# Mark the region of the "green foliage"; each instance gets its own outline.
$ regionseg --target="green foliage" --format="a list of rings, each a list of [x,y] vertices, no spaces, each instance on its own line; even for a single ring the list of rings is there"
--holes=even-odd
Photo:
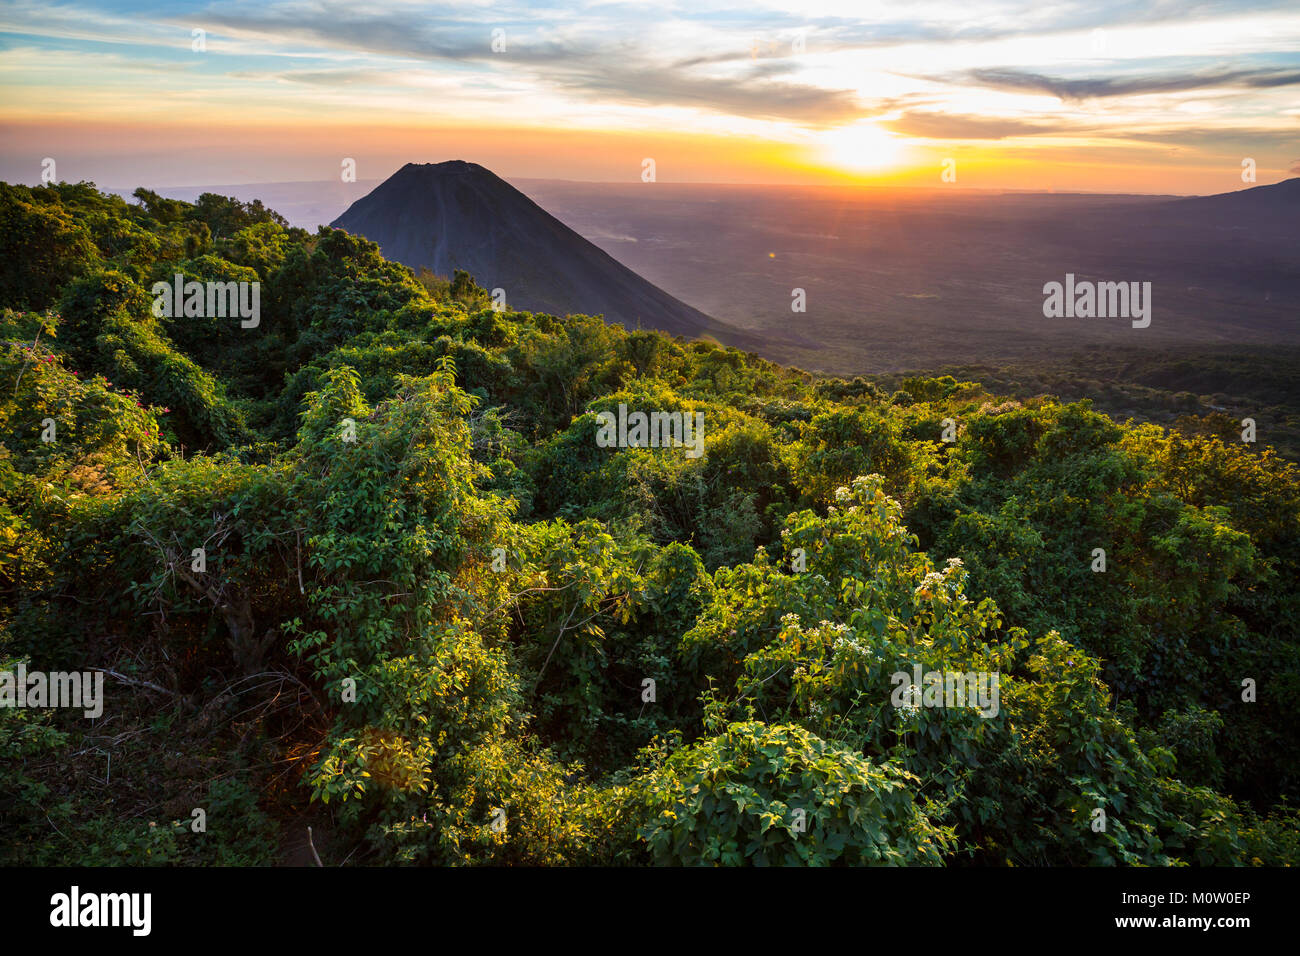
[[[62,286],[99,258],[96,248],[87,231],[71,211],[63,209],[57,202],[48,202],[48,191],[0,183],[0,301],[5,307],[38,310],[47,308],[54,302]]]
[[[73,713],[0,709],[0,811],[8,825],[0,863],[266,865],[312,820],[329,864],[1286,865],[1300,860],[1300,602],[1300,471],[1271,450],[1242,445],[1223,419],[1121,425],[1089,404],[1037,398],[1033,381],[992,395],[971,372],[824,380],[736,350],[608,325],[596,318],[498,311],[468,274],[440,278],[385,261],[374,243],[326,228],[310,236],[261,206],[207,194],[191,205],[139,189],[132,204],[83,184],[0,190],[0,480],[0,654],[45,668],[112,671],[113,734]],[[262,322],[255,331],[218,317],[155,318],[148,288],[179,273],[191,280],[262,282]],[[703,416],[702,449],[599,447],[598,414],[627,409]],[[996,676],[997,696],[947,707],[898,697],[918,671]],[[1171,415],[1205,405],[1193,372],[1151,363],[1140,374],[1173,394]],[[1258,387],[1279,403],[1289,378],[1274,369]],[[113,799],[94,785],[112,759]],[[205,834],[186,826],[198,806],[208,812]],[[1243,700],[1241,678],[1257,680],[1258,700]],[[1099,407],[1113,408],[1118,392],[1097,388]],[[1234,390],[1251,387],[1224,362]]]
[[[729,725],[723,733],[672,753],[645,781],[638,781],[648,821],[641,830],[658,865],[940,865],[948,834],[934,825],[916,805],[918,779],[892,765],[875,766],[858,753],[836,747],[797,725],[769,725],[751,720]]]

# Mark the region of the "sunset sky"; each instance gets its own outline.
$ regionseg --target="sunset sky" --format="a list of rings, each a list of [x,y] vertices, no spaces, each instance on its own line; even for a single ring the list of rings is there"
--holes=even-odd
[[[356,0],[247,0],[186,3],[0,0],[0,180],[36,183],[44,157],[56,159],[58,178],[113,187],[336,180],[344,157],[356,159],[358,179],[383,178],[408,161],[475,160],[504,176],[638,182],[644,158],[654,158],[658,181],[882,184],[1194,194],[1242,189],[1242,159],[1254,158],[1260,185],[1300,174],[1300,2],[1045,2],[808,0],[804,2],[547,2],[363,3]],[[955,160],[957,184],[941,184],[944,161]],[[194,51],[194,30],[203,30],[204,51]]]

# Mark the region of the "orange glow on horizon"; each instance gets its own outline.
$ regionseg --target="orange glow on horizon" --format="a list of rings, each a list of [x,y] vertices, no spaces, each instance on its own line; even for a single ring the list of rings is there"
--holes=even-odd
[[[355,158],[359,180],[382,180],[406,163],[462,159],[479,163],[507,179],[553,179],[639,183],[643,158],[654,158],[658,182],[794,185],[844,185],[1086,192],[1138,192],[1185,195],[1224,192],[1242,188],[1238,157],[1224,155],[1220,165],[1197,163],[1142,144],[1098,143],[1047,145],[1010,141],[971,143],[927,140],[895,134],[868,122],[824,130],[788,142],[747,136],[591,128],[491,127],[468,124],[432,127],[400,124],[356,126],[348,123],[215,125],[200,120],[154,123],[0,120],[5,142],[22,145],[24,155],[59,157],[60,178],[118,188],[337,180],[341,158]],[[1260,161],[1258,183],[1276,182],[1292,175],[1283,165]],[[946,159],[956,161],[956,183],[941,181]],[[39,164],[33,159],[30,172],[12,180],[38,182]]]

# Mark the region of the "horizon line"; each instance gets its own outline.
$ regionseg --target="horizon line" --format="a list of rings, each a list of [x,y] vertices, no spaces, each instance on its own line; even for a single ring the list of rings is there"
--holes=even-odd
[[[1114,197],[1137,196],[1148,198],[1204,198],[1241,192],[1300,179],[1300,176],[1288,176],[1271,183],[1264,182],[1243,184],[1243,188],[1212,193],[1114,192],[1079,189],[1019,189],[1007,187],[985,187],[951,184],[922,185],[918,184],[824,183],[764,183],[705,180],[677,180],[640,183],[636,180],[591,180],[525,176],[517,177],[501,176],[485,166],[481,167],[507,182],[552,183],[582,185],[638,185],[743,187],[765,189],[872,190],[902,192],[953,192],[995,194]],[[404,165],[388,177],[361,179],[347,184],[332,179],[290,180],[268,180],[232,183],[180,183],[167,185],[105,186],[86,180],[103,192],[129,193],[138,188],[152,189],[242,188],[264,186],[342,185],[380,184],[384,183]],[[33,186],[45,184],[21,184]]]

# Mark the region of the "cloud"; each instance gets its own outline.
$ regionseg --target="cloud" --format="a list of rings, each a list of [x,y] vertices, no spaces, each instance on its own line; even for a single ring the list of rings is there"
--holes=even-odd
[[[546,27],[518,10],[500,14],[468,5],[430,4],[414,8],[370,12],[348,2],[325,0],[307,7],[294,4],[223,8],[217,6],[184,18],[215,33],[227,32],[235,36],[253,36],[281,44],[307,43],[353,55],[358,53],[402,57],[426,62],[492,60],[528,63],[560,61],[584,54],[583,47],[561,32]],[[505,53],[492,51],[494,29],[505,30]],[[588,51],[600,48],[595,37],[587,45]]]
[[[1020,70],[1004,69],[974,69],[955,77],[927,77],[931,80],[965,82],[993,89],[1019,92],[1026,91],[1048,93],[1066,101],[1076,101],[1093,98],[1150,94],[1229,86],[1255,88],[1265,88],[1300,84],[1300,71],[1272,69],[1207,70],[1193,73],[1063,79]]]
[[[1008,118],[985,117],[931,112],[907,111],[897,119],[884,124],[895,131],[908,135],[934,139],[996,140],[1017,136],[1082,132],[1085,128],[1063,123],[1037,123]]]
[[[653,43],[634,42],[591,22],[579,33],[505,23],[505,51],[494,54],[491,42],[495,22],[493,13],[445,7],[430,16],[412,17],[410,11],[363,13],[351,7],[328,3],[314,10],[281,8],[239,9],[204,15],[214,28],[278,39],[282,42],[309,42],[371,55],[394,56],[429,64],[442,61],[501,75],[529,75],[541,88],[583,94],[619,103],[701,108],[749,118],[787,120],[810,125],[831,125],[879,112],[859,103],[852,91],[778,80],[798,70],[794,57],[749,58],[749,41],[737,42],[734,55],[717,56],[656,57]],[[310,71],[277,73],[285,81],[324,85],[332,74],[344,83],[360,81],[369,71]],[[732,65],[721,73],[701,71],[699,67]]]
[[[1290,129],[1232,126],[1234,127],[1217,126],[1210,128],[1189,127],[1169,128],[1158,130],[1135,130],[1118,133],[1122,138],[1202,150],[1207,155],[1220,155],[1225,153],[1264,149],[1279,150],[1295,147],[1297,133]],[[1243,157],[1251,152],[1242,152]]]
[[[627,103],[697,107],[753,118],[787,119],[817,125],[836,124],[878,113],[888,108],[887,104],[864,104],[850,91],[766,80],[762,72],[734,77],[706,76],[648,64],[601,62],[577,65],[567,70],[550,72],[547,78],[560,88]]]
[[[268,72],[246,71],[237,71],[229,74],[232,78],[256,80],[274,79],[294,83],[331,88],[368,83],[393,82],[393,72],[376,69],[322,69],[320,70],[295,70]]]

